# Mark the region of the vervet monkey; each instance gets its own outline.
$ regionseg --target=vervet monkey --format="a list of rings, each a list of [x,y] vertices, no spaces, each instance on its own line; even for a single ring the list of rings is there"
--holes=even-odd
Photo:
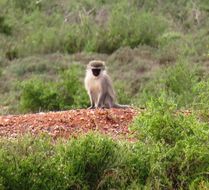
[[[105,62],[98,60],[92,60],[94,61],[90,61],[87,67],[85,79],[85,87],[88,93],[91,103],[91,107],[90,105],[89,109],[98,108],[127,108],[130,106],[125,105],[121,105],[116,103],[116,98],[111,79],[110,78],[106,71],[105,64]]]

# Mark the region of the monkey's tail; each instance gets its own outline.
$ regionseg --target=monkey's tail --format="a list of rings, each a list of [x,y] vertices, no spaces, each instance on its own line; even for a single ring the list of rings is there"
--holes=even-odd
[[[131,108],[130,107],[129,105],[123,105],[115,103],[113,104],[113,108],[125,108],[123,109],[127,108]]]

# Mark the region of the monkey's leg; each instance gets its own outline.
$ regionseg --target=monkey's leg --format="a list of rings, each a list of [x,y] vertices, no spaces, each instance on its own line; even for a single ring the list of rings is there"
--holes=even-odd
[[[107,93],[100,93],[97,105],[96,104],[96,108],[103,108],[105,102],[106,94]]]
[[[89,92],[89,96],[91,104],[91,106],[87,109],[94,109],[95,108],[95,104],[93,98],[93,93]]]
[[[108,95],[106,95],[105,101],[104,105],[105,103],[104,107],[107,108],[112,108],[113,106],[113,102],[112,98]]]

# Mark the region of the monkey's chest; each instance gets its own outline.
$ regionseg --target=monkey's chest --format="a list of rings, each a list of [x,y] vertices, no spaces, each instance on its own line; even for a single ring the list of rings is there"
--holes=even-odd
[[[102,86],[100,81],[98,80],[92,80],[90,86],[89,84],[90,88],[90,91],[94,93],[95,95],[100,93],[101,91]]]

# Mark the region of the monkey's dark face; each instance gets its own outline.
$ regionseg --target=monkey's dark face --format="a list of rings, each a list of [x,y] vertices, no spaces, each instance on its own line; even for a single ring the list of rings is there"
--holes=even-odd
[[[101,69],[92,69],[92,72],[94,76],[99,76],[99,75],[101,71]]]

